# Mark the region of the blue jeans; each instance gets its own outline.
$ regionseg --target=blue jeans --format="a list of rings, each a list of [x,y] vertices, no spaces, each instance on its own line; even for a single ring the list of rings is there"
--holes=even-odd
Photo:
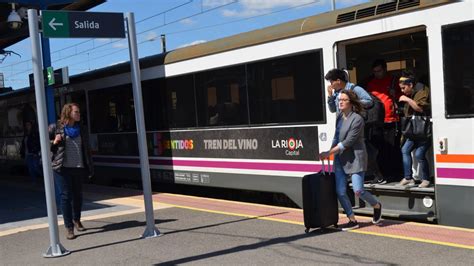
[[[347,216],[349,217],[353,215],[352,205],[350,200],[346,193],[347,189],[347,174],[343,171],[342,165],[338,156],[336,154],[334,162],[334,167],[336,186],[336,193],[339,201]],[[378,201],[371,193],[364,190],[364,177],[366,173],[362,172],[351,174],[352,185],[355,195],[367,202],[372,206],[377,205]]]
[[[401,151],[402,151],[403,162],[404,174],[405,179],[413,179],[412,172],[412,159],[411,152],[415,149],[415,157],[420,165],[421,171],[420,176],[422,180],[429,180],[429,169],[428,162],[426,159],[426,153],[431,143],[429,140],[417,141],[409,139],[406,139]]]
[[[37,182],[38,181],[38,177],[42,175],[41,172],[40,162],[40,158],[38,155],[32,154],[26,154],[25,157],[25,159],[29,174],[32,179],[33,182]]]
[[[62,185],[63,187],[62,181],[63,177],[59,175],[60,174],[55,171],[53,171],[54,179],[55,197],[56,204],[57,210],[61,210],[61,195]]]

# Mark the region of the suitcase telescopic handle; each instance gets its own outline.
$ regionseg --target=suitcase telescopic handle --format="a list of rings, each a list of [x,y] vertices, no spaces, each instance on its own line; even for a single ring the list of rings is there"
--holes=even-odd
[[[328,169],[327,173],[325,169],[326,169],[324,161],[324,159],[321,159],[322,163],[322,170],[324,174],[330,174],[328,173],[332,172],[331,165],[329,158],[327,158],[327,162],[328,166],[327,171]]]

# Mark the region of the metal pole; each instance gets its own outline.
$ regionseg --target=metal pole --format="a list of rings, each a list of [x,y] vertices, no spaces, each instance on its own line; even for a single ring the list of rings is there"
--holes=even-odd
[[[56,115],[54,99],[54,93],[53,86],[47,84],[45,89],[46,93],[46,103],[48,122],[50,124],[56,122]],[[46,69],[51,66],[51,62],[50,45],[49,38],[44,38],[42,32],[40,35],[42,55],[43,55],[43,69]],[[40,1],[40,10],[48,10],[48,3],[45,1]]]
[[[71,251],[66,250],[59,242],[57,217],[53,179],[53,174],[51,166],[51,156],[49,150],[50,145],[49,140],[47,117],[45,108],[46,104],[44,86],[44,80],[42,68],[42,58],[40,48],[40,43],[38,25],[38,19],[37,10],[33,9],[28,9],[28,21],[32,50],[32,62],[34,78],[36,103],[38,112],[38,125],[39,129],[44,180],[49,229],[50,241],[50,246],[43,257],[55,257],[67,255]]]
[[[135,26],[134,13],[126,13],[127,28],[127,32],[130,56],[131,74],[133,89],[133,94],[135,109],[135,114],[140,158],[141,172],[145,205],[146,219],[146,229],[142,236],[144,238],[150,238],[162,235],[155,225],[154,217],[150,176],[150,171],[146,138],[146,132],[143,107],[140,70],[138,55]]]
[[[56,113],[54,103],[54,93],[53,86],[47,84],[45,89],[46,95],[46,103],[48,123],[50,124],[56,122]],[[51,66],[50,47],[49,39],[47,38],[41,37],[42,48],[43,56],[43,69],[46,69]]]
[[[333,12],[336,8],[336,0],[332,0],[331,3],[331,9]]]
[[[165,53],[166,51],[166,38],[165,34],[161,34],[161,39],[162,49],[162,53]]]

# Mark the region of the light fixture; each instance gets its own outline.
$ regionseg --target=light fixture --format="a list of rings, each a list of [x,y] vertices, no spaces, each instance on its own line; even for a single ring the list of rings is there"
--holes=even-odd
[[[15,9],[15,5],[16,4],[12,3],[12,10],[8,17],[7,21],[8,25],[10,28],[15,30],[21,28],[21,27],[23,23],[21,18]]]

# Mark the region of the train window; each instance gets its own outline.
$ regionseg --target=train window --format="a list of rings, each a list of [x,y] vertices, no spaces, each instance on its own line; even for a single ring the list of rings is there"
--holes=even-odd
[[[143,99],[143,103],[145,116],[145,125],[147,130],[156,130],[168,128],[168,121],[165,115],[165,92],[165,83],[164,79],[155,79],[153,80],[149,80],[142,82]]]
[[[33,122],[33,126],[37,126],[36,110],[35,109],[34,102],[29,101],[28,96],[19,96],[21,97],[9,98],[6,100],[0,102],[0,137],[18,137],[24,135],[24,123],[27,121]]]
[[[198,116],[198,122],[199,126],[210,126],[237,125],[248,124],[247,91],[245,81],[245,65],[203,72],[195,75],[196,81],[197,106]]]
[[[8,114],[6,111],[7,105],[7,101],[5,100],[1,100],[0,103],[0,137],[6,136],[6,133],[8,129]]]
[[[136,130],[135,115],[131,84],[110,88],[91,91],[89,93],[89,109],[91,114],[105,114],[103,115],[91,115],[90,120],[91,128],[91,132],[96,133],[124,132]]]
[[[250,119],[252,124],[309,122],[316,123],[324,121],[324,111],[323,88],[322,56],[320,51],[317,51],[309,53],[296,55],[288,57],[280,58],[249,64],[247,69],[250,107]]]
[[[196,126],[194,87],[193,75],[188,75],[184,76],[176,77],[165,79],[159,79],[143,81],[143,96],[146,124],[147,130],[156,130],[174,128],[179,128],[192,127]]]
[[[196,126],[196,113],[195,106],[194,83],[193,75],[187,75],[185,76],[175,77],[166,79],[166,106],[169,125],[172,128],[177,128],[192,127]]]
[[[442,28],[443,59],[444,63],[444,74],[445,114],[446,118],[469,117],[474,117],[474,66],[472,63],[474,60],[474,22],[472,22],[446,26]]]
[[[23,136],[23,124],[22,122],[23,118],[22,109],[23,109],[22,105],[8,105],[1,109],[0,121],[1,123],[1,135],[7,137],[19,136]]]

